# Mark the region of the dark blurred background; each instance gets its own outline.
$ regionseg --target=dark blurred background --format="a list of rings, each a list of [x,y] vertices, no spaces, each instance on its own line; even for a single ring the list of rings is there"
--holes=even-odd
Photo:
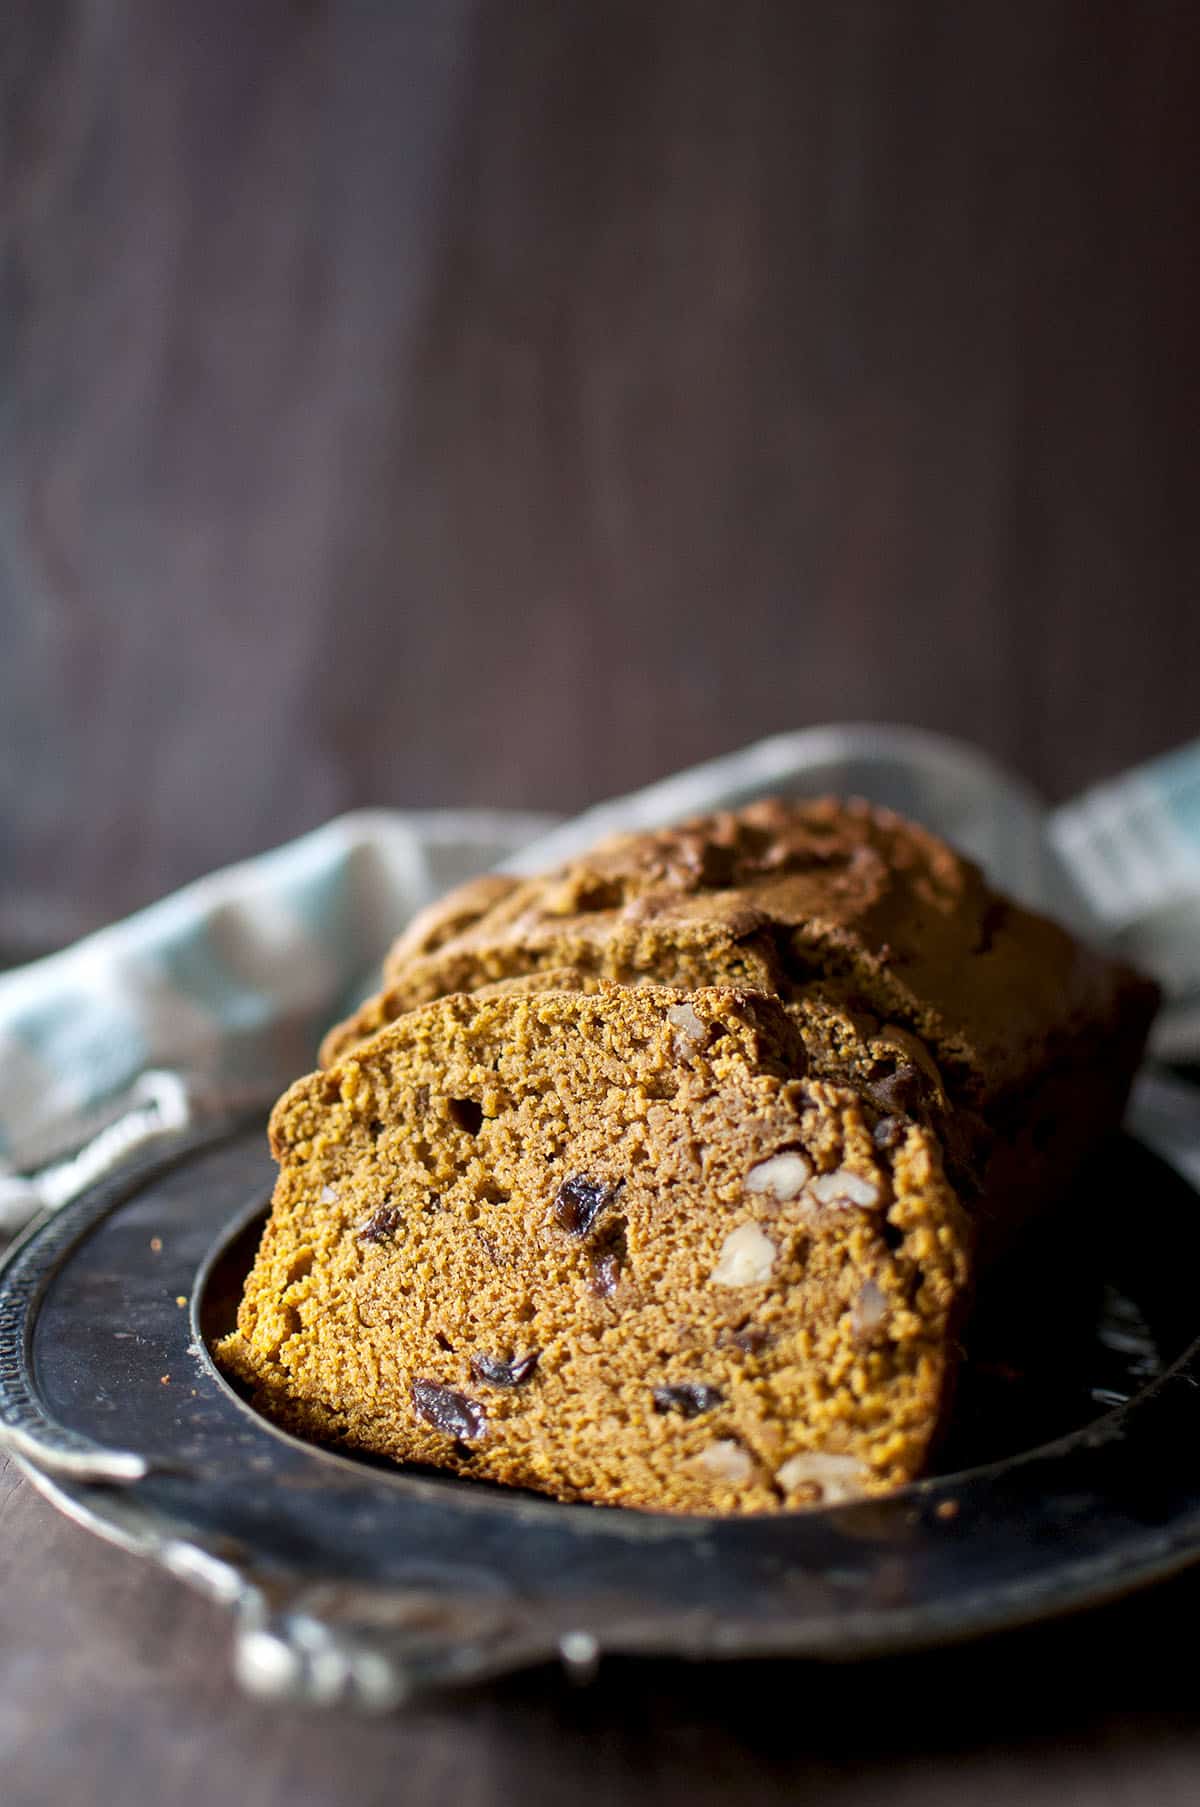
[[[603,5],[453,0],[6,0],[0,37],[0,941],[14,954],[59,941],[199,873],[359,804],[485,803],[572,808],[769,732],[842,717],[908,720],[972,737],[1057,797],[1200,730],[1200,559],[1194,474],[1200,308],[1197,6],[1078,0],[1013,5],[612,0]]]

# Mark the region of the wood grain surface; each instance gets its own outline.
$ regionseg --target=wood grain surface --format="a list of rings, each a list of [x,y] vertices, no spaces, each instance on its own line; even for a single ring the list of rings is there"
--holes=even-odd
[[[788,0],[518,0],[8,0],[0,25],[0,942],[14,955],[54,944],[205,870],[363,803],[576,806],[768,732],[838,718],[902,719],[973,737],[1057,797],[1199,731],[1200,553],[1196,503],[1200,8],[1161,0],[793,4]],[[1186,1640],[1200,1585],[1186,1580],[1079,1622],[953,1654],[855,1672],[615,1664],[584,1694],[545,1674],[367,1727],[258,1709],[232,1692],[221,1613],[60,1520],[11,1470],[0,1476],[0,1794],[6,1807],[104,1803],[317,1807],[336,1802],[1001,1802],[1171,1805],[1200,1799],[1200,1744]]]
[[[1200,1752],[1189,1629],[1200,1604],[1200,1578],[1190,1577],[1083,1618],[921,1658],[849,1668],[760,1663],[743,1666],[613,1662],[584,1690],[549,1669],[378,1721],[348,1722],[317,1713],[264,1708],[239,1697],[228,1676],[229,1628],[222,1612],[123,1553],[97,1547],[8,1471],[0,1474],[0,1625],[5,1667],[0,1695],[0,1791],[6,1807],[157,1806],[392,1807],[397,1803],[476,1807],[655,1803],[694,1807],[766,1807],[806,1801],[848,1807],[1010,1807],[1193,1807],[1200,1793]]]
[[[1057,795],[1196,733],[1200,558],[1193,476],[1200,369],[1199,142],[1200,8],[1151,0],[1039,0],[1026,4],[668,0],[436,0],[8,0],[0,55],[0,942],[49,943],[357,803],[479,802],[572,808],[766,732],[839,718],[905,719],[973,737]]]

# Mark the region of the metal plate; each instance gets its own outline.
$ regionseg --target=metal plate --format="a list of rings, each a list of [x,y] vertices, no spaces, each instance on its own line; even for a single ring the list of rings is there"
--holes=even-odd
[[[990,1292],[1002,1308],[983,1319],[942,1475],[883,1500],[763,1519],[711,1520],[563,1505],[486,1484],[334,1454],[287,1437],[257,1417],[217,1374],[204,1344],[228,1324],[273,1176],[260,1122],[169,1143],[25,1234],[0,1273],[0,1435],[43,1491],[70,1516],[225,1600],[236,1614],[238,1675],[259,1693],[390,1708],[417,1688],[471,1680],[558,1656],[585,1672],[605,1650],[716,1658],[774,1653],[844,1659],[937,1643],[1083,1606],[1165,1574],[1200,1554],[1200,1483],[1192,1456],[1200,1423],[1200,1323],[1191,1280],[1200,1256],[1200,1212],[1190,1187],[1134,1141],[1118,1143],[1057,1235]]]

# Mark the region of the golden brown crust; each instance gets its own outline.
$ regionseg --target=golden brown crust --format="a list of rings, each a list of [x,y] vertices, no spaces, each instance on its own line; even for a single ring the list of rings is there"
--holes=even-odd
[[[419,911],[393,945],[385,964],[385,977],[392,966],[401,969],[411,961],[434,953],[447,942],[465,933],[515,889],[519,880],[495,873],[484,873],[470,879]]]
[[[620,837],[551,874],[505,886],[492,904],[431,951],[418,951],[407,936],[392,950],[384,990],[325,1039],[323,1059],[334,1060],[394,1017],[437,996],[542,968],[568,967],[625,983],[646,979],[684,985],[721,982],[754,986],[794,1000],[836,984],[845,997],[882,1019],[905,1026],[931,1048],[955,1100],[984,1108],[1082,1035],[1110,1036],[1128,1022],[1131,1039],[1144,1032],[1155,995],[1135,974],[1080,945],[1060,927],[990,891],[978,868],[931,834],[883,809],[826,799],[807,803],[770,801],[655,833]]]

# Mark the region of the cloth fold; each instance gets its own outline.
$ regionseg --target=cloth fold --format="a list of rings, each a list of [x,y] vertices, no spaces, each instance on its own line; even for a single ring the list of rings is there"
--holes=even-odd
[[[1125,953],[1160,979],[1168,998],[1154,1051],[1177,1061],[1200,1060],[1200,743],[1138,769],[1050,813],[1025,785],[969,747],[912,729],[848,724],[778,736],[588,811],[571,821],[507,811],[356,812],[254,860],[220,871],[60,953],[0,977],[0,1235],[12,1232],[39,1209],[59,1205],[147,1140],[210,1113],[267,1104],[293,1078],[311,1067],[320,1033],[363,995],[389,942],[419,908],[466,877],[496,867],[529,874],[579,852],[604,833],[654,826],[768,795],[860,795],[917,819],[976,857],[999,887]]]

